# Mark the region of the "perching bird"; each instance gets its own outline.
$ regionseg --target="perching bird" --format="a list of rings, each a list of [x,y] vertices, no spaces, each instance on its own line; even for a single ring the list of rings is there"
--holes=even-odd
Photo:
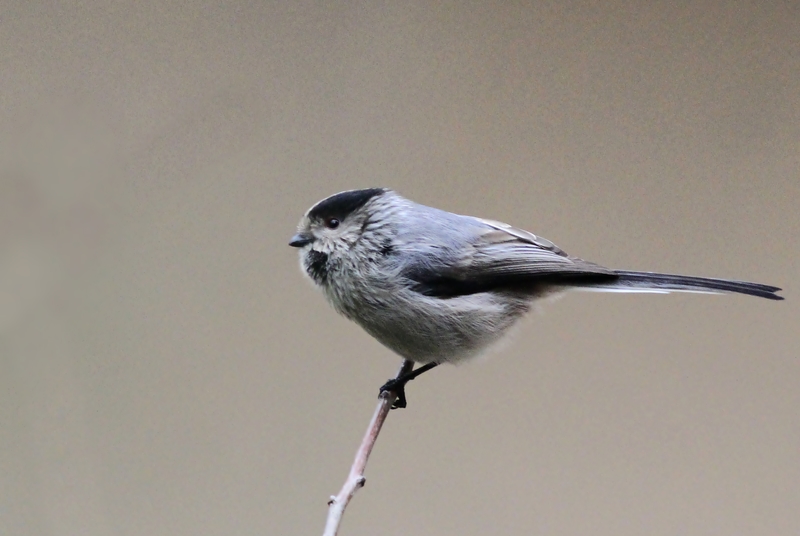
[[[456,214],[415,203],[386,188],[371,188],[341,192],[318,202],[305,213],[289,245],[299,248],[302,271],[319,287],[335,310],[362,326],[371,335],[404,358],[424,365],[405,377],[382,386],[398,393],[397,407],[405,407],[404,384],[417,375],[441,363],[462,361],[481,353],[529,311],[534,300],[568,290],[662,293],[679,292],[744,294],[780,301],[777,287],[748,282],[611,269],[570,256],[548,240],[501,222]]]

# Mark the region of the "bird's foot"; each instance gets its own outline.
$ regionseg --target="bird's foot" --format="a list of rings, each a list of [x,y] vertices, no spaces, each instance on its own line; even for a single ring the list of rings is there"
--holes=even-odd
[[[388,380],[379,390],[379,396],[386,392],[391,392],[395,393],[397,397],[391,409],[403,408],[407,407],[407,401],[405,393],[405,386],[407,383],[423,373],[437,366],[439,363],[428,363],[401,376]]]
[[[407,401],[405,393],[405,385],[410,380],[401,378],[394,378],[389,380],[379,388],[379,396],[385,392],[389,393],[390,392],[396,394],[396,399],[392,405],[391,409],[407,408]]]

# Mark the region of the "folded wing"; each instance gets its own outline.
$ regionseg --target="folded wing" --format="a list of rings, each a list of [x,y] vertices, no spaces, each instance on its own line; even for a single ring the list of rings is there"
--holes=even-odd
[[[539,285],[583,285],[611,283],[618,277],[613,270],[576,258],[570,257],[551,242],[526,231],[499,222],[477,219],[480,231],[468,248],[464,248],[446,265],[416,262],[410,265],[403,275],[414,282],[413,288],[424,295],[445,298],[503,289],[511,290],[532,289]]]

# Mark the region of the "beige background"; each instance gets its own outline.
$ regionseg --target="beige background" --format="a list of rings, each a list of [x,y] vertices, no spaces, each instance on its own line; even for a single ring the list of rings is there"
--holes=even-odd
[[[348,188],[385,184],[420,202],[517,224],[548,237],[571,253],[613,267],[749,279],[786,287],[784,303],[744,297],[571,295],[534,316],[500,354],[469,366],[440,368],[410,385],[410,408],[392,413],[367,470],[368,483],[346,514],[342,535],[385,534],[800,535],[800,300],[796,291],[800,267],[800,7],[796,1],[726,2],[377,3],[245,2],[63,2],[57,5],[5,1],[0,16],[0,535],[293,535],[322,533],[327,497],[339,489],[373,408],[378,385],[395,372],[399,360],[331,310],[297,270],[296,252],[285,246],[303,210],[323,196]]]

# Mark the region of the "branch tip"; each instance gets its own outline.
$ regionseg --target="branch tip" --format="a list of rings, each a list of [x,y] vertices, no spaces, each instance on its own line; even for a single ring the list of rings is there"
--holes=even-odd
[[[330,497],[328,502],[329,510],[325,530],[323,536],[336,536],[339,528],[344,511],[356,491],[365,485],[366,479],[363,475],[367,462],[382,426],[391,408],[392,404],[397,397],[397,393],[388,391],[381,391],[379,395],[379,402],[368,427],[367,431],[357,452],[349,476],[338,495]],[[413,370],[414,362],[409,360],[405,360],[397,374],[397,379]]]

